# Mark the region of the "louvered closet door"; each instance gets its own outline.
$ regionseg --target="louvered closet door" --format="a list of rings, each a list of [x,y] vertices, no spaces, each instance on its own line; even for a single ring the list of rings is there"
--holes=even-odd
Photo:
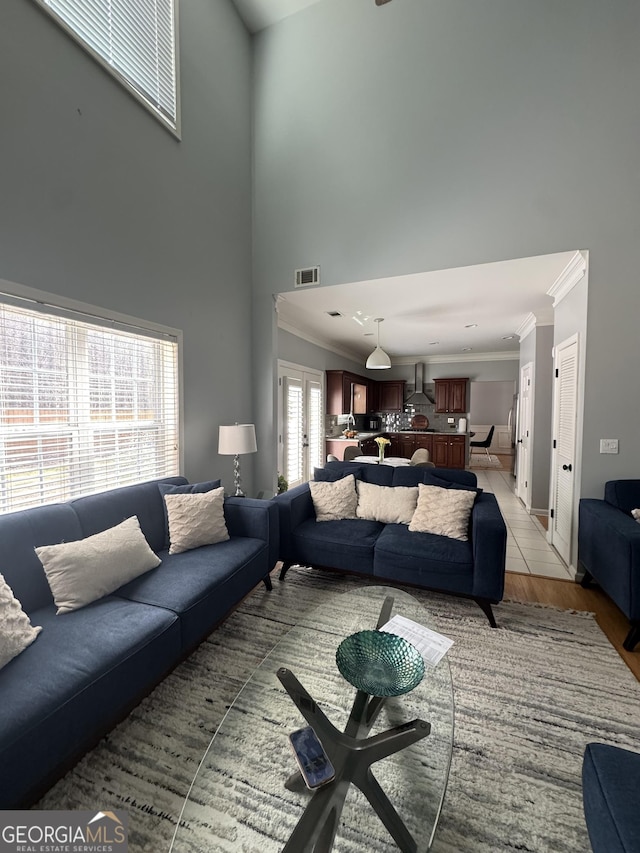
[[[576,422],[577,414],[578,350],[578,343],[575,337],[556,346],[555,366],[556,370],[554,433],[555,447],[553,457],[553,519],[551,519],[552,543],[564,561],[570,566],[571,560],[571,550],[575,469]]]
[[[279,434],[279,472],[283,474],[290,488],[307,481],[313,474],[313,468],[322,466],[324,458],[324,414],[322,404],[322,389],[321,374],[287,366],[281,366],[279,372],[279,380],[281,395]]]

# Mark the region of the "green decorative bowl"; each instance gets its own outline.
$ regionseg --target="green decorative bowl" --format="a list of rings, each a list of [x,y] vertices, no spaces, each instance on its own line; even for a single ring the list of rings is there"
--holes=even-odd
[[[372,630],[364,630],[343,639],[336,652],[336,661],[338,669],[345,679],[356,688],[374,696],[385,697],[401,695],[415,688],[423,678],[425,669],[423,658],[416,648],[403,638],[390,633]]]

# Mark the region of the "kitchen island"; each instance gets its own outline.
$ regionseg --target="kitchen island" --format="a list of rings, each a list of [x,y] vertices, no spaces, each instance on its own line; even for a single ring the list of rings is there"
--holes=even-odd
[[[469,433],[457,433],[452,430],[445,431],[408,429],[396,432],[381,432],[371,433],[361,432],[354,438],[347,438],[340,436],[327,436],[326,441],[326,453],[335,455],[339,460],[343,459],[344,450],[348,446],[360,446],[363,455],[377,455],[379,449],[374,438],[382,436],[390,439],[390,444],[386,449],[386,455],[410,459],[416,449],[423,448],[429,451],[431,461],[438,467],[460,469],[466,468],[469,455]]]

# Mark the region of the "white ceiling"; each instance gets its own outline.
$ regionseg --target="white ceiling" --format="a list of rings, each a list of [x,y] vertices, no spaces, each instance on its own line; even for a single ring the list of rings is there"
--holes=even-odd
[[[320,1],[318,0],[233,0],[233,1],[248,29],[253,33],[272,25],[293,14]]]
[[[365,359],[376,345],[376,317],[385,318],[380,325],[380,345],[390,356],[393,363],[405,363],[418,360],[485,360],[489,357],[505,357],[519,350],[518,330],[534,318],[540,324],[550,324],[553,319],[552,298],[546,293],[560,276],[576,253],[572,251],[536,257],[325,287],[312,286],[280,294],[277,298],[278,326],[355,360]],[[357,324],[353,316],[360,316],[365,325]],[[341,316],[331,317],[328,311],[339,311]]]

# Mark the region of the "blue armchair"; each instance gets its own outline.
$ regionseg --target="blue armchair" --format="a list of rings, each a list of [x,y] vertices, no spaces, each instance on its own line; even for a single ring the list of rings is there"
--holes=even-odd
[[[630,630],[623,644],[626,650],[632,651],[640,639],[640,525],[631,515],[632,510],[640,507],[640,479],[610,481],[606,483],[604,499],[581,499],[579,514],[578,555],[579,564],[584,571],[583,586],[588,586],[594,579],[610,597],[630,621]]]

